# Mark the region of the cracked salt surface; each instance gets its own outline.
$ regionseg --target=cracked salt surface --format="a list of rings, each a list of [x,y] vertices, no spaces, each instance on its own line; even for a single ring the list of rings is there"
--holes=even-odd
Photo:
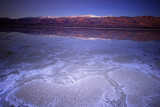
[[[116,100],[117,98],[114,88],[111,86],[109,82],[105,80],[103,76],[97,76],[89,76],[85,78],[79,80],[79,81],[66,85],[57,84],[53,83],[48,83],[41,80],[32,81],[17,89],[16,88],[12,95],[9,95],[7,99],[11,101],[14,99],[20,100],[18,101],[22,103],[24,101],[30,104],[34,104],[37,106],[47,106],[51,105],[60,106],[75,106],[73,105],[84,106],[86,105],[91,106],[96,106],[98,102],[101,102],[103,105],[103,100],[101,101],[99,101],[104,92],[110,100]],[[16,104],[14,100],[13,102],[15,104]],[[10,99],[11,96],[11,100]]]
[[[148,41],[142,42],[127,40],[90,40],[60,37],[52,37],[19,33],[1,33],[0,34],[0,74],[0,106],[40,106],[64,106],[71,107],[75,106],[102,107],[140,107],[144,106],[159,107],[160,105],[160,41]]]

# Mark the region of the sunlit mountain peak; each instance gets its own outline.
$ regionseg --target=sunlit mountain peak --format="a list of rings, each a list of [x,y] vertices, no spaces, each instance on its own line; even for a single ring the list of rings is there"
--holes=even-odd
[[[79,15],[79,17],[100,17],[102,16],[90,15]]]

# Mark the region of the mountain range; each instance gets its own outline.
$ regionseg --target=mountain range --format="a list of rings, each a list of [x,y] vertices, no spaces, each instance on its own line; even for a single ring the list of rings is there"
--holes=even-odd
[[[159,29],[160,27],[160,17],[146,16],[126,17],[128,16],[115,17],[113,16],[102,16],[86,15],[82,15],[80,16],[73,16],[55,17],[28,17],[15,19],[5,18],[0,18],[0,26],[46,26],[70,27],[88,27],[105,28],[146,28]]]

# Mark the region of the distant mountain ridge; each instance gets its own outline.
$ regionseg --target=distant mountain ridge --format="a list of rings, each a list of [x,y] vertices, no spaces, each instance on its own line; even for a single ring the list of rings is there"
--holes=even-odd
[[[48,16],[42,17],[44,16],[38,17],[29,17],[16,19],[4,18],[0,18],[0,26],[50,26],[67,27],[92,27],[109,28],[151,28],[160,29],[160,17],[146,16],[129,17],[125,16],[118,17],[110,16],[104,16],[86,15],[82,15],[78,16],[72,16],[54,17]]]

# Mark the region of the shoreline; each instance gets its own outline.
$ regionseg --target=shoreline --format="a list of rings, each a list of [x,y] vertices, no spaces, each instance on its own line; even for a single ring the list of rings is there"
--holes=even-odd
[[[104,27],[82,27],[84,26],[80,27],[73,27],[59,26],[35,26],[21,25],[0,25],[0,27],[10,27],[8,28],[12,27],[16,27],[31,28],[60,28],[71,29],[69,28],[78,29],[97,29],[102,30],[100,29],[105,30],[105,29],[108,30],[156,30],[156,31],[160,30],[160,28],[120,28],[116,27],[118,28],[114,27],[116,28],[112,27],[106,27],[108,28]]]

